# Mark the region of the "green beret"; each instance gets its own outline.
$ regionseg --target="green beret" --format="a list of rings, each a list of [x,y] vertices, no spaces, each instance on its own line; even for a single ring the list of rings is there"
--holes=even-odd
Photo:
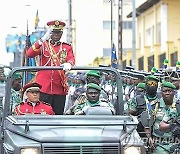
[[[87,86],[87,88],[91,88],[96,89],[100,91],[101,91],[101,87],[98,85],[94,83],[89,83]]]
[[[95,76],[99,78],[100,78],[100,72],[96,70],[90,70],[86,73],[86,77],[89,76]]]
[[[139,84],[138,82],[137,88],[140,88],[145,89],[145,83],[141,82]]]
[[[22,77],[20,73],[14,73],[12,77],[14,79],[12,80],[22,79]]]
[[[166,59],[164,59],[164,65],[167,65],[169,61]]]
[[[176,63],[176,67],[180,67],[180,61],[177,61]]]
[[[150,75],[146,77],[147,82],[149,80],[154,80],[158,82],[159,82],[159,80],[156,76],[152,75]]]
[[[153,67],[151,70],[152,73],[156,73],[158,71],[156,67]]]
[[[172,89],[176,89],[175,85],[170,82],[163,80],[162,83],[162,87],[167,87]]]

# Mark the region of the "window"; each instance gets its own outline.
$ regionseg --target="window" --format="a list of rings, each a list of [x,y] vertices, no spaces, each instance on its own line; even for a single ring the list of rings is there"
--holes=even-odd
[[[163,68],[164,60],[165,58],[166,60],[166,53],[162,54],[159,56],[159,66],[160,64],[159,68]]]
[[[149,57],[148,58],[148,71],[151,71],[152,67],[154,67],[154,55]]]
[[[126,67],[126,61],[125,59],[122,63],[122,69],[124,70]]]
[[[150,46],[151,44],[152,37],[151,34],[151,28],[148,28],[146,31],[146,46]]]
[[[157,28],[156,41],[157,43],[161,44],[161,22],[158,22],[157,24]]]
[[[132,29],[132,21],[123,21],[123,29]]]
[[[141,58],[140,57],[138,61],[139,69],[140,70],[144,70],[144,58],[142,57]]]
[[[110,30],[111,28],[111,21],[103,21],[103,30]],[[114,22],[113,20],[112,25],[113,31],[115,28],[115,20]]]
[[[152,48],[154,45],[154,24],[152,27]]]
[[[177,52],[175,52],[171,54],[171,66],[176,66],[176,63],[178,60]]]
[[[111,49],[109,48],[103,48],[103,57],[111,57]]]

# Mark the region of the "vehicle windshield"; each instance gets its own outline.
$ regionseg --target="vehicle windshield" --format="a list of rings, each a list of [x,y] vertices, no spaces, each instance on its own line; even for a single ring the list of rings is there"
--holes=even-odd
[[[76,67],[70,71],[66,72],[66,79],[67,83],[68,91],[65,95],[66,97],[63,111],[63,115],[115,115],[122,114],[123,109],[120,107],[122,100],[122,95],[121,88],[117,88],[122,86],[119,73],[110,68],[78,68]],[[7,115],[42,114],[51,114],[56,115],[56,113],[49,110],[52,106],[52,110],[54,111],[53,104],[52,104],[41,99],[41,94],[43,90],[43,85],[40,90],[36,84],[35,87],[26,87],[30,85],[28,84],[36,83],[36,77],[39,71],[63,71],[60,69],[58,70],[57,67],[46,70],[48,68],[42,67],[27,68],[19,68],[12,71],[9,76],[8,79],[5,102],[4,110],[8,110]],[[54,100],[57,94],[53,94],[54,98]],[[16,88],[21,85],[21,88]],[[51,92],[51,86],[49,90]],[[34,104],[33,102],[39,102]],[[16,87],[13,85],[16,84]],[[33,108],[34,110],[30,109]]]

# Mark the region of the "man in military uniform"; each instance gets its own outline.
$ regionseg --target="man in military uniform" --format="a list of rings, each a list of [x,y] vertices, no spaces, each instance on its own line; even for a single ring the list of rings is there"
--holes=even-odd
[[[54,111],[56,115],[63,114],[66,96],[68,92],[69,87],[68,86],[66,76],[64,71],[70,70],[73,65],[75,64],[75,60],[73,52],[72,46],[66,43],[60,41],[61,38],[63,33],[63,29],[65,25],[65,23],[61,21],[55,20],[56,21],[51,21],[46,24],[49,26],[47,31],[45,35],[39,40],[32,45],[28,50],[26,54],[27,56],[31,58],[39,55],[40,61],[40,66],[62,66],[63,70],[53,70],[39,71],[37,74],[36,78],[36,82],[42,85],[40,100],[47,102],[52,105]]]
[[[11,110],[13,111],[16,105],[21,103],[21,97],[20,92],[22,91],[20,91],[22,87],[22,77],[20,73],[15,73],[12,78],[13,78],[11,91],[11,95],[10,100]]]
[[[165,114],[171,110],[175,107],[174,96],[174,91],[176,87],[170,82],[164,81],[162,81],[161,91],[162,93],[162,97],[160,100],[159,106],[157,111],[156,112],[153,116],[154,122],[152,128],[152,137],[153,141],[152,142],[154,148],[153,154],[158,154],[160,153],[165,154],[169,154],[170,152],[170,148],[172,145],[171,141],[173,141],[172,138],[172,134],[167,132],[163,132],[163,131],[159,129],[160,122],[163,120]]]
[[[150,129],[144,129],[144,125],[143,127],[142,124],[140,120],[141,115],[143,111],[148,111],[151,115],[155,114],[158,109],[158,106],[160,101],[157,95],[157,91],[159,79],[153,75],[149,75],[146,77],[145,86],[145,91],[146,91],[145,95],[138,95],[133,99],[131,99],[129,106],[129,114],[133,115],[138,117],[139,121],[140,121],[137,127],[137,131],[138,131],[141,137],[146,137],[146,134],[150,133],[149,130]]]
[[[138,85],[136,87],[135,95],[132,99],[131,97],[132,101],[134,101],[133,98],[134,100],[136,96],[141,95],[139,96],[144,96],[145,94],[145,83],[142,82],[138,83]],[[124,113],[127,114],[129,109],[129,104],[128,103],[124,103]]]
[[[179,73],[178,72],[174,72],[171,76],[171,80],[174,85],[176,86],[174,98],[176,101],[180,100],[180,82]]]
[[[75,114],[76,115],[81,115],[86,114],[86,112],[89,106],[90,107],[94,107],[99,106],[104,107],[108,107],[110,112],[112,113],[110,114],[115,114],[115,109],[114,111],[113,105],[109,104],[110,103],[103,102],[99,99],[101,90],[101,87],[98,85],[94,83],[89,83],[87,86],[86,97],[87,99],[82,103],[77,105],[73,110],[73,111]]]
[[[133,99],[131,99],[129,109],[129,113],[133,115],[139,115],[143,112],[142,111],[146,110],[146,100],[149,103],[151,103],[151,105],[155,105],[158,100],[157,91],[159,79],[153,75],[150,75],[146,77],[145,88],[146,93],[145,94],[144,96],[138,95]]]
[[[40,84],[36,83],[27,83],[23,88],[24,95],[28,96],[26,102],[23,102],[16,106],[14,111],[15,111],[16,116],[17,115],[34,114],[46,114],[53,115],[54,113],[52,108],[50,104],[43,102],[39,101],[40,93],[40,89],[43,87]]]
[[[94,83],[98,85],[100,84],[100,72],[96,70],[89,70],[85,75],[86,81],[87,84],[86,84],[85,87],[86,89],[87,87],[88,86],[86,85],[90,83]],[[87,100],[86,94],[85,92],[81,94],[75,101],[73,105],[74,106],[72,106],[64,113],[67,114],[74,114],[73,111],[73,110],[75,107],[76,106],[83,103]],[[110,101],[108,100],[108,96],[104,89],[102,88],[101,92],[100,93],[100,100],[102,100],[106,102]]]

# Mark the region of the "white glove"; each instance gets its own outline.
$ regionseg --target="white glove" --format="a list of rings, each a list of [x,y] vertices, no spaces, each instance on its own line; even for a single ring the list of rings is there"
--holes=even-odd
[[[72,69],[70,68],[72,67],[70,63],[62,63],[64,64],[59,65],[63,67],[63,70],[67,71]]]
[[[50,27],[45,34],[41,39],[43,42],[49,39],[50,38],[50,34],[52,31],[52,29]]]

